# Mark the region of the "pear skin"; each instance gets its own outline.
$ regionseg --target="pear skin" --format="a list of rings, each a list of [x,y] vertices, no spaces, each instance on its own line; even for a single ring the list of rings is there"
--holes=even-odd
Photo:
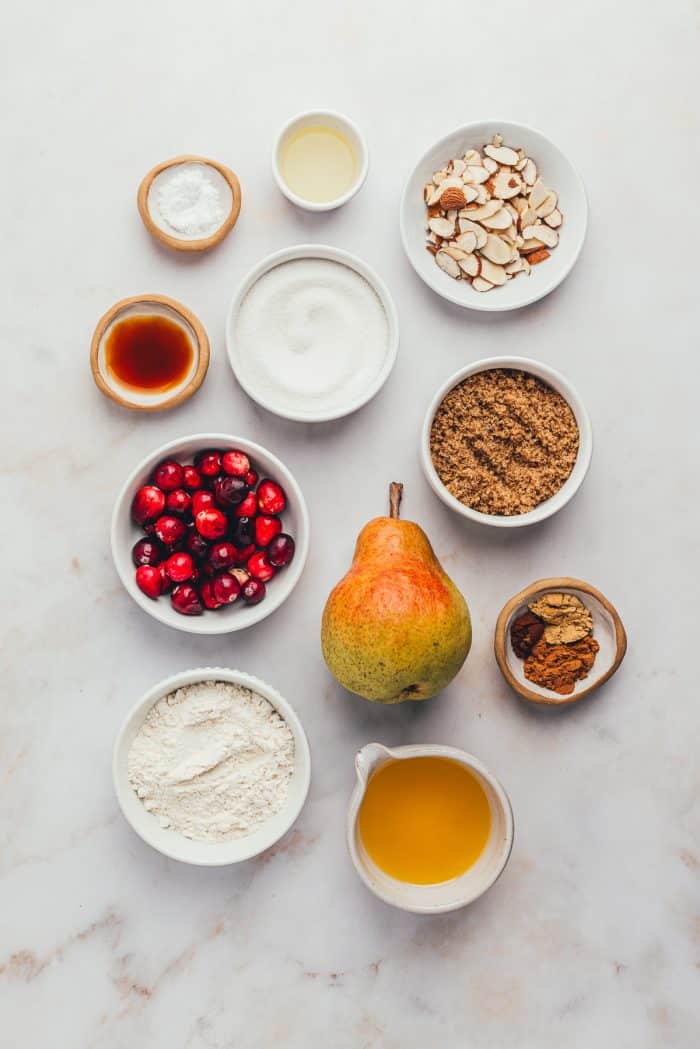
[[[369,700],[389,704],[430,698],[446,687],[463,665],[471,647],[471,623],[466,601],[439,562],[424,531],[415,523],[398,518],[402,485],[391,484],[391,516],[372,519],[359,534],[351,568],[332,591],[325,606],[322,623],[322,652],[329,669],[343,687]]]

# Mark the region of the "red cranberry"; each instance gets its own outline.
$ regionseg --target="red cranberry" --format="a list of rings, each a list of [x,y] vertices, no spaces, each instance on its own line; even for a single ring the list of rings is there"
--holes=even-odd
[[[132,517],[137,523],[142,524],[155,520],[163,511],[165,507],[165,495],[160,489],[152,485],[143,485],[136,493],[133,500],[131,509]]]
[[[254,543],[244,547],[236,547],[236,558],[237,564],[241,565],[245,564],[253,553],[255,552],[256,548]]]
[[[266,582],[270,580],[275,573],[275,567],[269,561],[265,551],[257,551],[247,560],[247,569],[252,577],[262,582]]]
[[[251,578],[246,570],[240,567],[229,569],[229,574],[236,578],[242,588],[249,580]]]
[[[280,514],[284,511],[287,502],[285,494],[281,486],[275,482],[269,479],[263,479],[260,483],[257,491],[259,508],[262,513],[274,515]]]
[[[252,491],[247,494],[245,498],[234,510],[235,517],[254,517],[257,512],[257,495]]]
[[[191,579],[194,571],[194,565],[190,553],[178,552],[170,556],[165,563],[165,572],[174,583],[181,583]]]
[[[173,460],[165,460],[156,467],[153,474],[153,483],[166,492],[170,492],[182,486],[184,477],[183,468],[179,463]]]
[[[290,535],[284,533],[280,533],[271,540],[266,549],[267,559],[274,568],[280,568],[285,566],[290,563],[293,558],[295,551],[295,543],[293,539]]]
[[[156,520],[155,529],[155,533],[158,539],[170,548],[185,538],[187,529],[183,521],[176,517],[167,515],[163,515]]]
[[[172,513],[182,516],[189,510],[191,503],[191,495],[183,488],[177,488],[167,494],[166,501],[166,509]]]
[[[209,554],[208,561],[217,572],[228,568],[235,564],[237,553],[237,549],[230,541],[224,541],[214,544],[211,548]]]
[[[193,465],[187,465],[183,467],[183,484],[186,489],[191,492],[201,488],[202,484],[202,480],[198,470]]]
[[[150,565],[141,565],[136,569],[135,578],[136,583],[142,592],[151,599],[157,599],[163,591],[163,584],[159,567]]]
[[[247,604],[254,605],[259,603],[264,599],[266,592],[266,588],[264,582],[254,578],[250,578],[241,588],[241,594],[244,600]]]
[[[187,551],[194,556],[200,559],[207,558],[209,551],[209,545],[194,528],[188,535],[185,544]]]
[[[271,540],[276,536],[281,533],[282,527],[281,521],[278,517],[267,515],[261,515],[255,519],[255,541],[259,547],[267,547]]]
[[[214,596],[221,604],[231,604],[238,598],[241,588],[237,579],[232,575],[227,572],[223,572],[214,577],[212,581],[212,588]]]
[[[227,518],[220,510],[212,508],[213,509],[200,510],[195,517],[195,526],[197,530],[205,539],[212,540],[216,540],[222,538],[225,534],[227,530],[228,524]]]
[[[191,502],[191,510],[194,517],[202,510],[213,508],[215,505],[215,499],[211,492],[204,490],[194,491]]]
[[[221,458],[222,468],[227,475],[243,478],[245,478],[250,469],[250,463],[247,455],[243,452],[239,450],[232,450],[223,454]]]
[[[132,560],[135,566],[139,566],[146,565],[155,566],[159,565],[166,555],[164,547],[157,540],[141,539],[137,541],[132,549]]]
[[[202,601],[207,609],[214,610],[221,607],[222,602],[217,599],[214,592],[212,579],[205,579],[199,586],[199,593]]]
[[[214,493],[217,504],[225,509],[229,509],[240,504],[245,498],[248,493],[248,487],[240,477],[227,476],[217,479],[214,485]]]
[[[255,530],[253,518],[244,517],[240,517],[233,525],[231,532],[232,537],[236,545],[240,547],[245,547],[255,543]]]
[[[218,476],[221,472],[222,467],[221,460],[221,454],[215,450],[207,450],[197,455],[194,464],[196,468],[203,477],[208,478],[213,478]]]
[[[190,583],[186,582],[178,585],[173,589],[171,596],[171,603],[173,608],[182,615],[200,615],[203,611],[203,606],[198,593]]]
[[[257,484],[259,476],[257,472],[253,469],[250,469],[246,475],[245,480],[249,487],[252,488]]]

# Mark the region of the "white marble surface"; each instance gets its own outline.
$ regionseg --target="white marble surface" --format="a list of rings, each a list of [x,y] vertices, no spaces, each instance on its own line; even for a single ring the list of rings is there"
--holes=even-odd
[[[697,333],[698,7],[691,2],[486,5],[313,2],[57,4],[39,0],[6,11],[3,39],[2,269],[4,556],[3,700],[0,739],[0,1018],[3,1045],[69,1049],[265,1049],[269,1047],[355,1049],[591,1049],[690,1049],[698,1041],[700,972],[698,714],[692,578],[697,565]],[[117,485],[140,457],[166,439],[201,429],[240,431],[283,455],[304,486],[313,519],[313,549],[301,584],[282,610],[243,637],[191,639],[148,620],[124,594],[112,566],[106,540]],[[295,829],[275,851],[234,870],[198,870],[168,862],[140,842],[118,814],[109,774],[111,743],[128,706],[156,680],[176,670],[211,662],[236,665],[271,681],[295,704],[309,733],[314,763],[311,797]],[[494,114],[539,125],[578,163],[591,197],[591,227],[581,261],[565,285],[545,301],[512,316],[471,315],[443,303],[419,282],[401,252],[397,226],[399,190],[415,159],[431,141],[463,122]],[[403,333],[397,369],[379,398],[347,421],[320,427],[286,424],[255,408],[235,385],[222,347],[224,314],[235,284],[264,252],[315,238],[357,252],[378,269],[396,297]],[[421,476],[416,455],[419,426],[430,392],[463,362],[501,352],[530,354],[563,370],[578,387],[592,414],[596,447],[590,476],[574,502],[553,520],[521,535],[468,528],[435,499]],[[418,918],[389,909],[364,891],[345,854],[343,824],[355,748],[368,740],[457,742],[490,764],[512,794],[517,844],[505,876],[478,905],[444,918]],[[318,626],[324,596],[346,567],[358,528],[384,508],[387,481],[406,482],[405,513],[422,523],[473,608],[473,653],[452,688],[426,705],[380,709],[340,692],[319,658]],[[505,599],[534,578],[560,573],[588,578],[616,603],[630,632],[629,658],[600,697],[562,716],[539,716],[521,707],[500,679],[491,651],[494,620]],[[117,298],[145,291],[170,293],[200,314],[214,343],[211,371],[196,400],[173,413],[144,418],[116,409],[96,392],[88,367],[89,336],[99,315]],[[238,228],[218,250],[203,258],[182,258],[156,247],[139,223],[134,195],[141,176],[156,160],[185,151],[214,155],[239,172],[245,200]],[[273,188],[268,156],[277,127],[295,111],[315,104],[346,110],[366,131],[372,159],[368,185],[347,209],[325,216],[300,215]]]

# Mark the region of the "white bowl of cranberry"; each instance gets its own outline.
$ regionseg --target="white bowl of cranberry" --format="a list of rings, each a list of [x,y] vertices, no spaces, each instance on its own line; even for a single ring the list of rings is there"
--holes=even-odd
[[[162,623],[190,633],[221,634],[247,628],[275,611],[291,593],[301,574],[307,557],[309,534],[308,512],[302,492],[288,468],[265,448],[239,437],[218,433],[192,435],[165,444],[143,460],[127,479],[116,501],[111,525],[111,545],[115,566],[126,589],[140,607]]]

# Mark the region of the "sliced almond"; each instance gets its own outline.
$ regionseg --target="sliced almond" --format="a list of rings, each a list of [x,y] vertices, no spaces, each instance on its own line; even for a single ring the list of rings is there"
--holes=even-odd
[[[544,221],[550,228],[557,228],[562,225],[563,218],[562,214],[557,208],[548,215],[544,217]]]
[[[505,146],[500,146],[488,145],[484,147],[485,155],[500,164],[504,164],[511,167],[518,163],[519,158],[517,152],[509,147]]]
[[[482,256],[491,262],[502,265],[511,261],[512,255],[512,248],[503,240],[499,236],[489,233],[486,239],[486,244],[480,249]]]
[[[479,292],[486,292],[491,290],[494,286],[492,283],[478,275],[472,282],[472,288]]]
[[[426,200],[427,206],[432,206],[438,203],[443,190],[441,185],[436,185],[438,186],[433,186],[429,195]]]
[[[543,183],[541,179],[539,179],[535,182],[528,199],[529,206],[532,210],[536,210],[546,199],[550,191]]]
[[[468,231],[460,234],[456,239],[455,243],[460,249],[469,254],[473,253],[477,247],[477,237],[475,231]]]
[[[516,196],[510,200],[510,205],[514,207],[518,213],[521,213],[528,208],[528,206],[526,198],[522,196]]]
[[[466,165],[469,166],[480,166],[482,162],[482,158],[480,152],[474,149],[470,149],[465,153],[463,158]]]
[[[557,246],[559,242],[559,235],[555,230],[544,224],[540,223],[537,227],[537,232],[535,235],[543,244],[549,248],[553,248]]]
[[[534,265],[538,264],[546,259],[550,257],[550,253],[545,249],[547,248],[543,248],[534,252],[529,256],[529,260],[530,264]]]
[[[468,217],[474,221],[484,222],[483,220],[495,214],[502,209],[502,205],[500,201],[496,200],[489,200],[483,205],[469,210]]]
[[[429,229],[434,233],[443,238],[450,239],[454,235],[455,229],[455,223],[444,218],[435,217],[430,219],[428,223]]]
[[[485,157],[483,161],[483,165],[491,174],[495,174],[498,170],[498,163],[489,157]]]
[[[526,226],[534,225],[537,221],[538,217],[535,211],[529,207],[526,207],[526,209],[520,213],[520,224],[521,230]]]
[[[479,195],[479,187],[477,186],[467,184],[463,184],[462,189],[465,197],[466,203],[470,203],[476,201]]]
[[[439,267],[450,276],[454,278],[458,278],[462,272],[456,260],[449,255],[445,250],[440,249],[434,257]]]
[[[543,202],[535,209],[537,214],[540,218],[544,218],[550,214],[555,210],[557,203],[557,194],[553,191],[549,191]]]
[[[455,158],[451,163],[450,167],[453,174],[457,176],[461,176],[466,168],[466,164],[464,160],[460,158]]]
[[[493,195],[503,200],[507,200],[519,195],[522,188],[522,183],[520,177],[510,169],[500,169],[493,179]]]
[[[478,250],[483,247],[487,240],[488,235],[485,229],[479,224],[467,218],[460,217],[458,221],[459,227],[462,233],[472,232],[476,238],[476,246]]]
[[[473,278],[479,276],[482,263],[480,258],[475,254],[471,254],[462,259],[459,260],[460,267],[464,273]]]
[[[495,133],[492,138],[492,145],[496,147],[502,146],[503,142],[503,136],[499,133]]]
[[[458,262],[469,254],[452,243],[445,245],[441,249],[449,255],[453,259]]]
[[[490,173],[484,166],[468,165],[462,177],[465,182],[474,184],[478,184],[484,182],[489,178]]]
[[[524,270],[524,260],[519,256],[515,259],[504,266],[507,275],[514,275]]]
[[[504,208],[500,208],[496,213],[480,220],[488,229],[505,230],[509,229],[512,223],[512,219],[508,211]]]
[[[505,284],[507,277],[505,270],[502,265],[495,264],[488,259],[482,256],[480,276],[494,285],[501,285]]]
[[[533,238],[525,240],[519,248],[520,254],[528,254],[544,247],[543,242],[536,238]]]
[[[529,158],[527,158],[522,169],[522,177],[526,185],[533,186],[537,180],[537,168],[533,160]]]
[[[523,155],[515,166],[515,168],[518,172],[522,171],[527,163],[528,159]],[[521,149],[518,154],[522,153]]]
[[[481,206],[488,202],[490,199],[490,195],[486,187],[486,183],[477,186],[476,188],[477,192],[476,203]]]
[[[433,181],[435,185],[440,185],[441,182],[448,177],[448,173],[446,169],[442,169],[433,175]]]

